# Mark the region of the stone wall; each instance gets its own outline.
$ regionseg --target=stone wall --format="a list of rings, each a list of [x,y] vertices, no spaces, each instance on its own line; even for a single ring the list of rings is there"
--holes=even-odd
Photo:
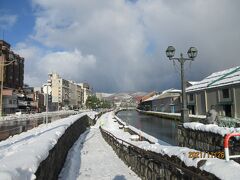
[[[54,148],[49,151],[49,155],[48,156],[45,160],[41,162],[35,174],[37,178],[35,179],[40,180],[47,180],[45,179],[52,180],[57,180],[60,172],[64,164],[66,156],[67,156],[69,150],[82,133],[86,130],[86,128],[90,126],[90,123],[93,123],[91,119],[86,115],[85,115],[71,125],[60,138]]]
[[[224,141],[224,137],[220,134],[210,132],[206,132],[198,130],[194,130],[189,128],[184,128],[183,125],[179,125],[178,128],[178,145],[183,147],[187,147],[201,151],[210,152],[215,152],[224,151],[224,144],[223,146]],[[230,154],[239,154],[240,150],[240,141],[234,138],[231,138],[229,142],[230,148]]]
[[[149,115],[165,119],[175,120],[177,121],[181,121],[181,114],[179,113],[166,113],[162,112],[150,111],[145,111],[137,109],[135,109],[139,112],[143,114]],[[193,115],[189,115],[189,118],[191,122],[197,122],[202,121],[206,118],[205,117],[201,117]]]
[[[214,175],[194,167],[187,167],[179,158],[175,156],[169,157],[169,156],[154,152],[144,150],[137,147],[129,144],[117,138],[101,129],[102,134],[104,138],[109,144],[113,149],[119,157],[119,158],[123,160],[125,164],[131,167],[131,168],[141,179],[146,180],[153,179],[151,180],[164,179],[168,180],[189,179],[193,180],[196,179],[204,179],[202,180],[211,179],[219,179]],[[199,166],[203,165],[205,161],[200,161]]]

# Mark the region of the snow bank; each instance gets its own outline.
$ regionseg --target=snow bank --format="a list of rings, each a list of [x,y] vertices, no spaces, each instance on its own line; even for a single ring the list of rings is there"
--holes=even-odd
[[[67,128],[77,120],[86,114],[92,117],[97,113],[94,112],[88,112],[80,114],[70,116],[48,124],[43,124],[35,128],[9,138],[4,141],[0,142],[0,179],[20,180],[25,179],[34,179],[36,178],[34,174],[36,171],[39,165],[43,160],[47,158],[49,150],[50,150],[54,147],[58,140],[64,133]]]
[[[191,122],[189,123],[185,123],[183,124],[184,128],[188,128],[193,130],[197,130],[206,132],[210,132],[224,136],[229,133],[238,132],[240,132],[240,128],[236,128],[220,127],[218,125],[212,124],[207,124],[207,125],[200,123],[195,122]]]

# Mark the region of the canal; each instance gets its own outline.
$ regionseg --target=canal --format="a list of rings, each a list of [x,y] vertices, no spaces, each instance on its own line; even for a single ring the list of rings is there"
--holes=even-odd
[[[133,110],[128,110],[130,111],[121,111],[117,113],[117,116],[128,124],[133,126],[141,130],[146,133],[151,135],[172,145],[177,145],[177,131],[178,121],[170,120],[148,115],[145,115]]]

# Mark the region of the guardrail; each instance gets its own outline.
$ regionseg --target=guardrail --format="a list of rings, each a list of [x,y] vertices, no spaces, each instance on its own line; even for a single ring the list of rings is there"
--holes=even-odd
[[[240,155],[231,155],[230,157],[229,152],[229,141],[231,137],[240,136],[240,133],[230,133],[232,134],[227,134],[224,139],[224,148],[225,156],[225,160],[228,161],[231,159],[229,158],[239,158],[240,156]]]
[[[130,156],[135,156],[139,159],[138,164],[141,164],[142,159],[146,159],[150,162],[154,162],[157,166],[164,167],[169,170],[170,168],[170,172],[177,174],[182,177],[175,176],[177,180],[178,179],[200,179],[204,180],[209,179],[218,179],[213,175],[206,172],[193,167],[188,168],[188,167],[182,163],[180,159],[175,160],[174,161],[172,157],[167,157],[166,155],[162,155],[158,153],[150,151],[145,150],[138,147],[133,144],[126,141],[122,139],[117,137],[111,133],[105,130],[100,127],[100,130],[104,138],[115,150],[119,157],[123,160],[126,155],[123,155],[119,154],[119,150],[125,150],[129,155]],[[141,175],[141,169],[139,172],[136,167],[134,167],[135,163],[130,160],[127,162],[125,162],[127,165],[132,167],[132,170],[136,172],[140,177],[145,178],[147,178]],[[166,179],[164,172],[163,174],[159,174],[157,175],[163,176],[164,179]]]
[[[43,117],[38,116],[34,117],[35,116],[30,116],[23,119],[23,118],[18,120],[14,119],[15,120],[9,120],[1,121],[0,126],[0,141],[4,140],[11,136],[18,134],[31,129],[40,125],[41,124],[45,123],[46,119],[46,116],[41,116]],[[68,113],[64,114],[52,114],[52,115],[48,117],[49,121],[50,122],[55,121],[55,120],[67,117],[70,115],[73,115],[73,113]],[[77,113],[76,111],[75,115]]]

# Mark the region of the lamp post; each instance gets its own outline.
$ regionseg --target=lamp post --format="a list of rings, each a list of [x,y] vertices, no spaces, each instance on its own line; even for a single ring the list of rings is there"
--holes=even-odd
[[[1,59],[0,63],[1,75],[1,82],[0,97],[0,117],[2,116],[3,112],[3,101],[2,103],[3,99],[3,89],[4,73],[4,67],[9,65],[17,61],[16,60],[16,59],[8,63],[5,63],[5,60],[3,56],[4,56],[3,54],[3,50],[6,50],[6,47],[4,46],[3,45],[1,50],[0,48],[0,53]]]
[[[181,53],[179,58],[174,57],[175,53],[175,48],[173,46],[169,46],[166,51],[166,55],[169,59],[170,60],[176,60],[180,63],[181,71],[181,79],[182,97],[182,108],[181,112],[182,122],[188,122],[189,120],[189,116],[187,107],[186,94],[186,90],[185,92],[186,86],[186,85],[184,73],[184,63],[189,60],[192,61],[193,61],[195,57],[196,57],[198,52],[196,48],[194,47],[190,47],[187,53],[189,58],[184,58],[182,53]]]

